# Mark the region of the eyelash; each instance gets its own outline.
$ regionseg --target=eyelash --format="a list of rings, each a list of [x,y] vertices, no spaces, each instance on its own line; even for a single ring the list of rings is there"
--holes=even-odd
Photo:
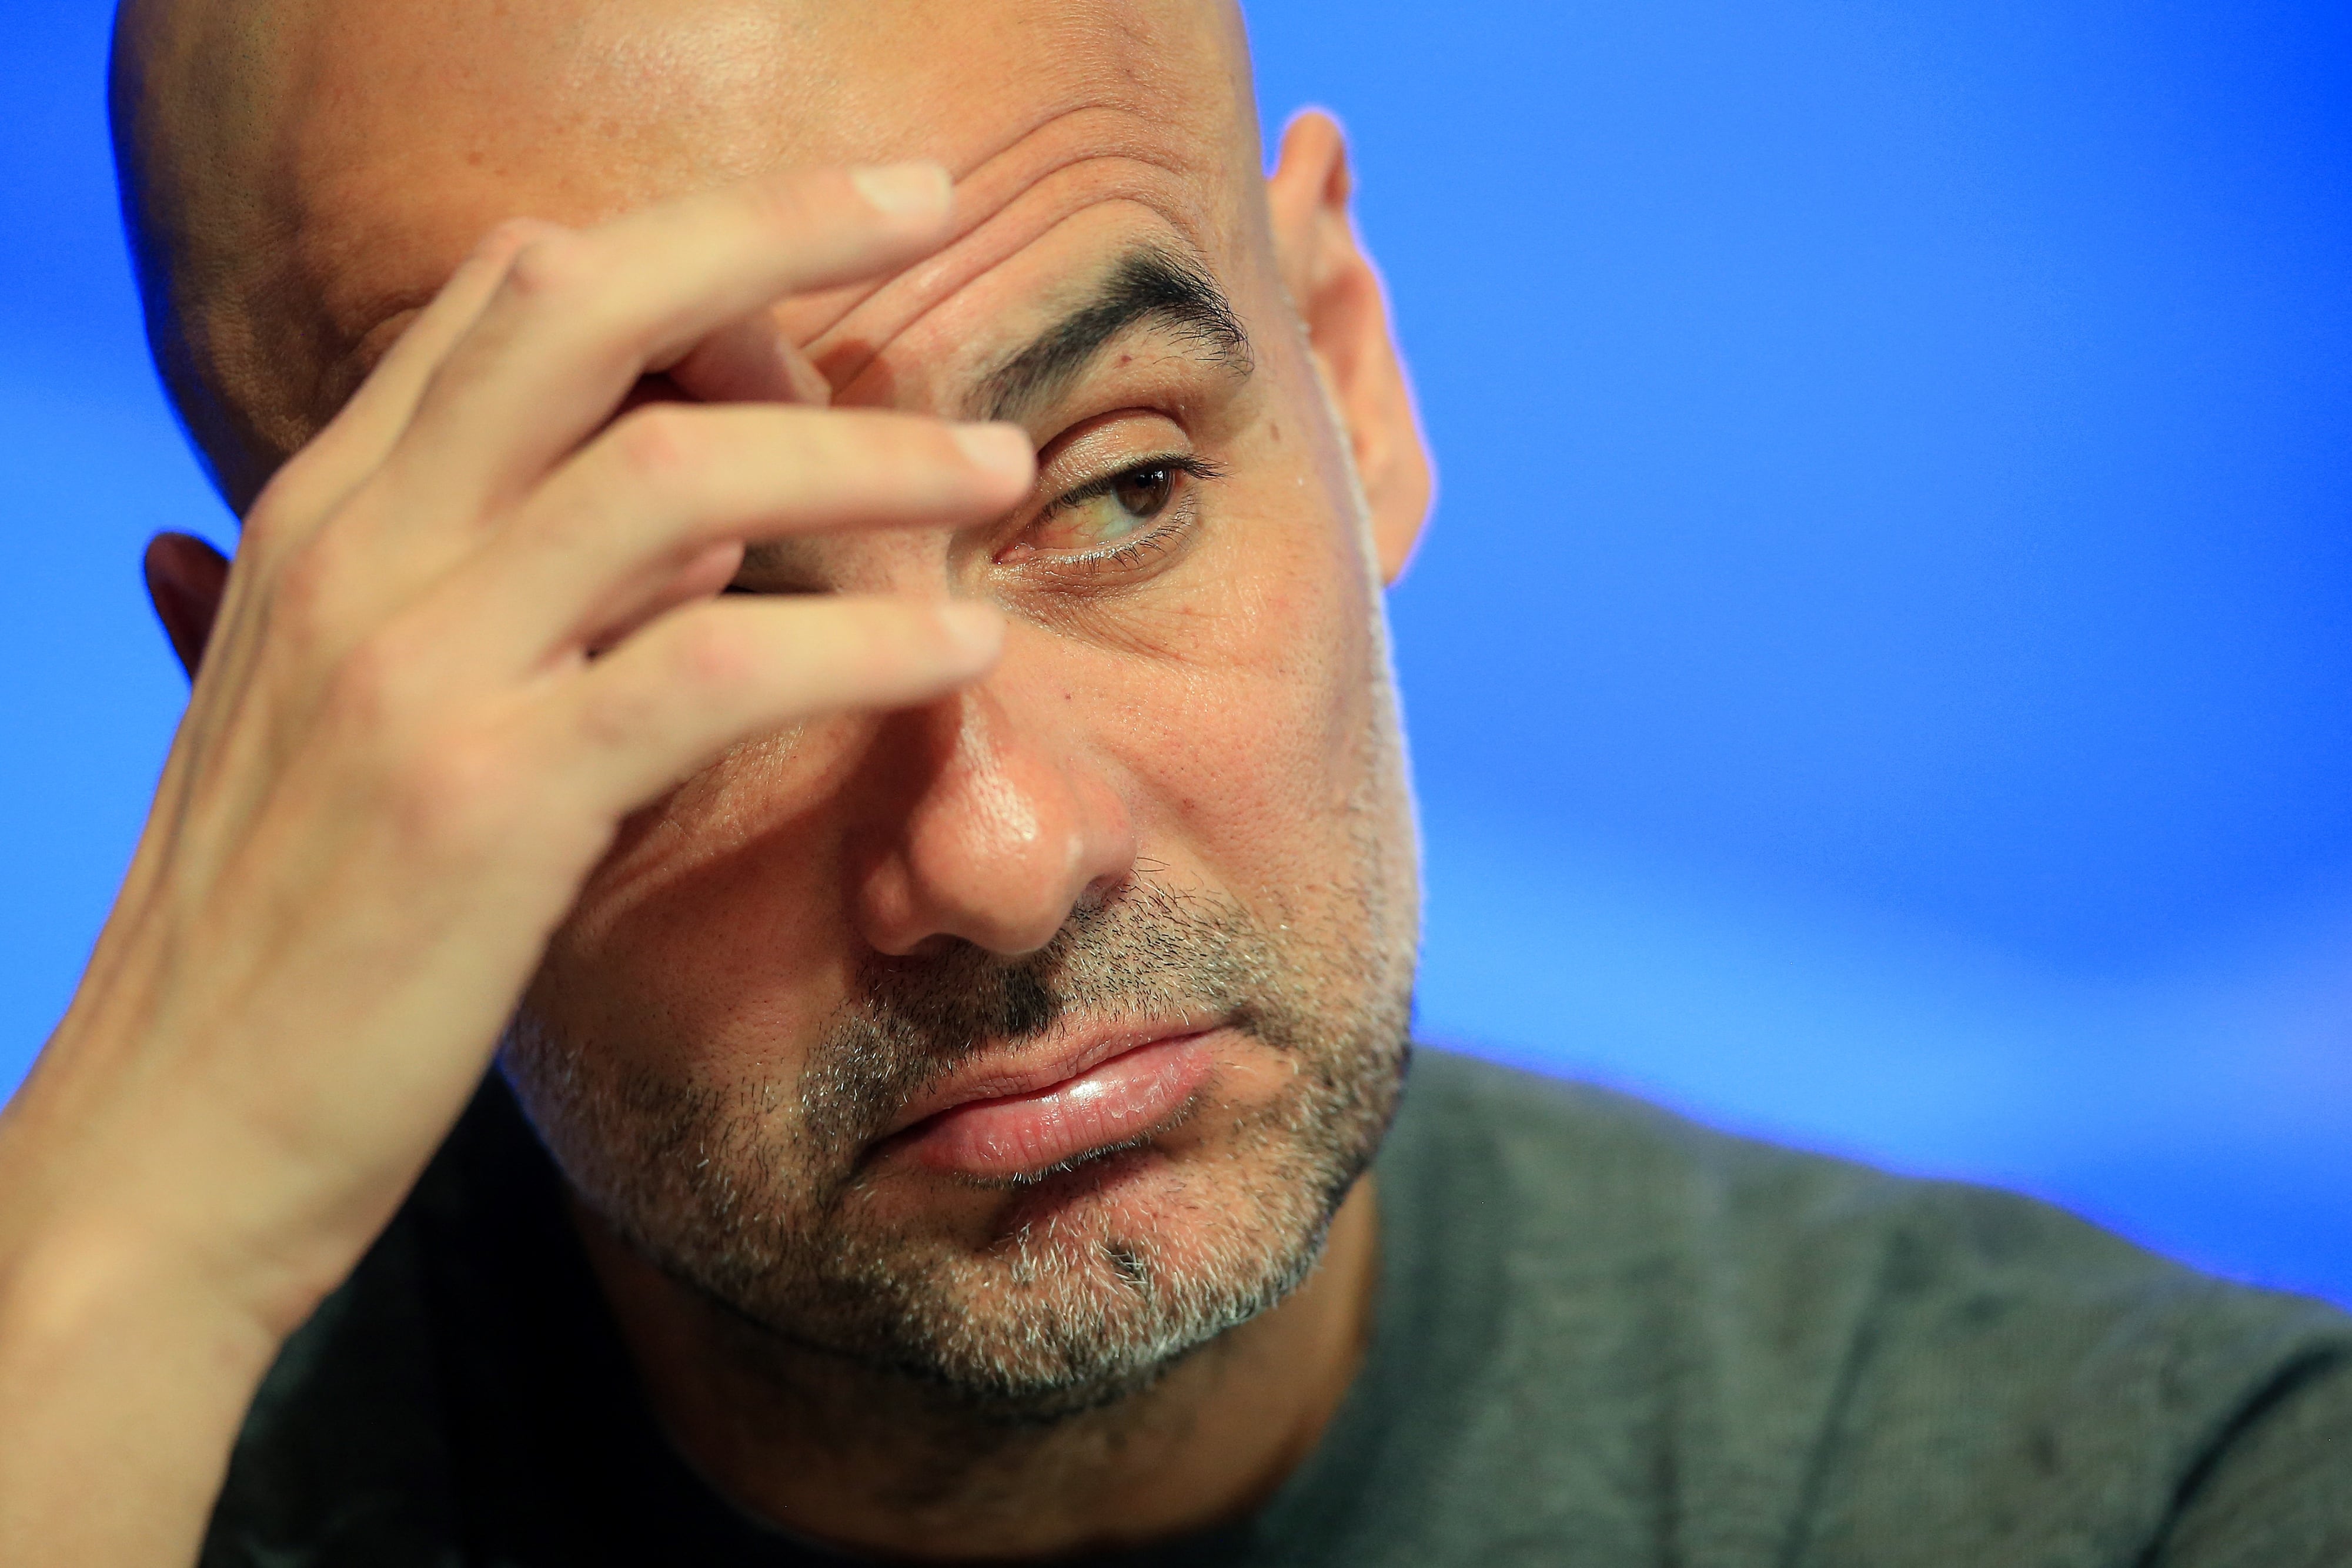
[[[1164,518],[1143,536],[1092,551],[1034,558],[1044,569],[1054,573],[1088,576],[1115,574],[1139,567],[1145,560],[1168,549],[1194,524],[1197,503],[1188,485],[1186,495],[1171,501]],[[1223,478],[1223,467],[1192,455],[1171,454],[1146,458],[1071,489],[1046,505],[1036,517],[1040,522],[1061,512],[1108,494],[1124,480],[1161,468],[1184,474],[1197,483]]]
[[[1133,570],[1175,545],[1196,521],[1197,499],[1189,485],[1184,495],[1172,500],[1161,521],[1144,535],[1091,551],[1060,555],[1037,554],[1029,569],[1072,578],[1112,578]],[[1181,472],[1198,484],[1222,478],[1226,471],[1220,465],[1192,455],[1172,454],[1142,459],[1076,486],[1050,501],[1033,520],[1040,522],[1063,511],[1110,493],[1123,480],[1158,468]],[[730,583],[720,591],[730,594],[758,594],[767,590]]]

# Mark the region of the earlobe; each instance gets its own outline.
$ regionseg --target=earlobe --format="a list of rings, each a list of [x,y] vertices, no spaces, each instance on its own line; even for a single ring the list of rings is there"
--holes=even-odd
[[[1373,536],[1385,581],[1401,575],[1426,521],[1434,479],[1404,370],[1393,340],[1381,282],[1357,238],[1350,211],[1351,184],[1343,134],[1334,119],[1320,110],[1306,110],[1290,121],[1267,190],[1276,254],[1283,281],[1307,329],[1309,344],[1343,421],[1370,510]]]
[[[188,535],[163,531],[150,540],[143,558],[143,573],[150,599],[178,660],[193,682],[200,664],[226,587],[230,563],[205,540]]]

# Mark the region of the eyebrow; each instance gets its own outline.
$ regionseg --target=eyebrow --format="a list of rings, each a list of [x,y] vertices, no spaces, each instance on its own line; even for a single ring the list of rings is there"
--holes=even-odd
[[[1146,322],[1161,325],[1239,380],[1255,369],[1247,335],[1233,308],[1203,268],[1188,259],[1155,246],[1140,246],[1125,254],[1090,299],[1061,319],[982,378],[970,402],[976,417],[987,420],[1015,419],[1062,394],[1109,341]]]

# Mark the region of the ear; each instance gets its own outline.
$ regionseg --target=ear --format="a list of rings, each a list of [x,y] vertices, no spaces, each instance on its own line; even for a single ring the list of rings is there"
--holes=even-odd
[[[1295,117],[1286,129],[1267,189],[1277,264],[1347,430],[1371,514],[1374,540],[1384,580],[1393,582],[1401,574],[1423,528],[1432,498],[1433,471],[1402,362],[1391,333],[1382,285],[1356,235],[1350,210],[1351,183],[1342,131],[1328,113],[1309,110]]]
[[[226,590],[230,563],[206,541],[190,535],[164,532],[151,538],[143,557],[144,578],[151,601],[173,650],[192,682],[198,669]]]

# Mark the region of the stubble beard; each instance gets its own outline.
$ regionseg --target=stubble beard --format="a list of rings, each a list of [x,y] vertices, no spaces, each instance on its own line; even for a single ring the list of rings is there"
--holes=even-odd
[[[937,957],[872,960],[793,1082],[695,1082],[615,1068],[620,1054],[558,1039],[525,1013],[509,1034],[500,1063],[574,1189],[630,1246],[761,1337],[923,1386],[991,1425],[1048,1425],[1138,1393],[1184,1355],[1279,1301],[1312,1272],[1337,1207],[1371,1161],[1395,1108],[1409,1055],[1410,956],[1388,931],[1378,844],[1359,843],[1338,916],[1264,927],[1231,899],[1137,879],[1077,912],[1045,949],[1013,961],[966,946]],[[1140,1149],[1100,1151],[1037,1186],[1028,1217],[982,1245],[874,1213],[861,1155],[908,1102],[979,1050],[1038,1041],[1070,1025],[1202,1015],[1219,1017],[1291,1073],[1283,1092],[1214,1125],[1214,1101],[1194,1111],[1202,1141],[1180,1159]]]
[[[1412,979],[1418,940],[1418,853],[1396,691],[1377,578],[1368,571],[1366,705],[1332,876],[1270,926],[1230,897],[1139,876],[1076,911],[1047,946],[1022,959],[1004,960],[965,944],[938,957],[871,960],[795,1081],[697,1082],[617,1066],[628,1054],[558,1038],[525,1009],[507,1035],[499,1063],[574,1190],[630,1246],[751,1332],[750,1346],[814,1354],[924,1389],[987,1427],[1049,1427],[1140,1392],[1182,1357],[1280,1301],[1313,1271],[1339,1207],[1379,1151],[1409,1069]],[[1138,1202],[1121,1201],[1115,1163],[1149,1151],[1099,1151],[1083,1162],[1105,1180],[979,1249],[910,1223],[875,1224],[858,1158],[904,1105],[978,1051],[1031,1044],[1063,1027],[1204,1015],[1224,1018],[1292,1072],[1286,1091],[1216,1129]],[[1086,1182],[1086,1167],[1047,1179]]]

